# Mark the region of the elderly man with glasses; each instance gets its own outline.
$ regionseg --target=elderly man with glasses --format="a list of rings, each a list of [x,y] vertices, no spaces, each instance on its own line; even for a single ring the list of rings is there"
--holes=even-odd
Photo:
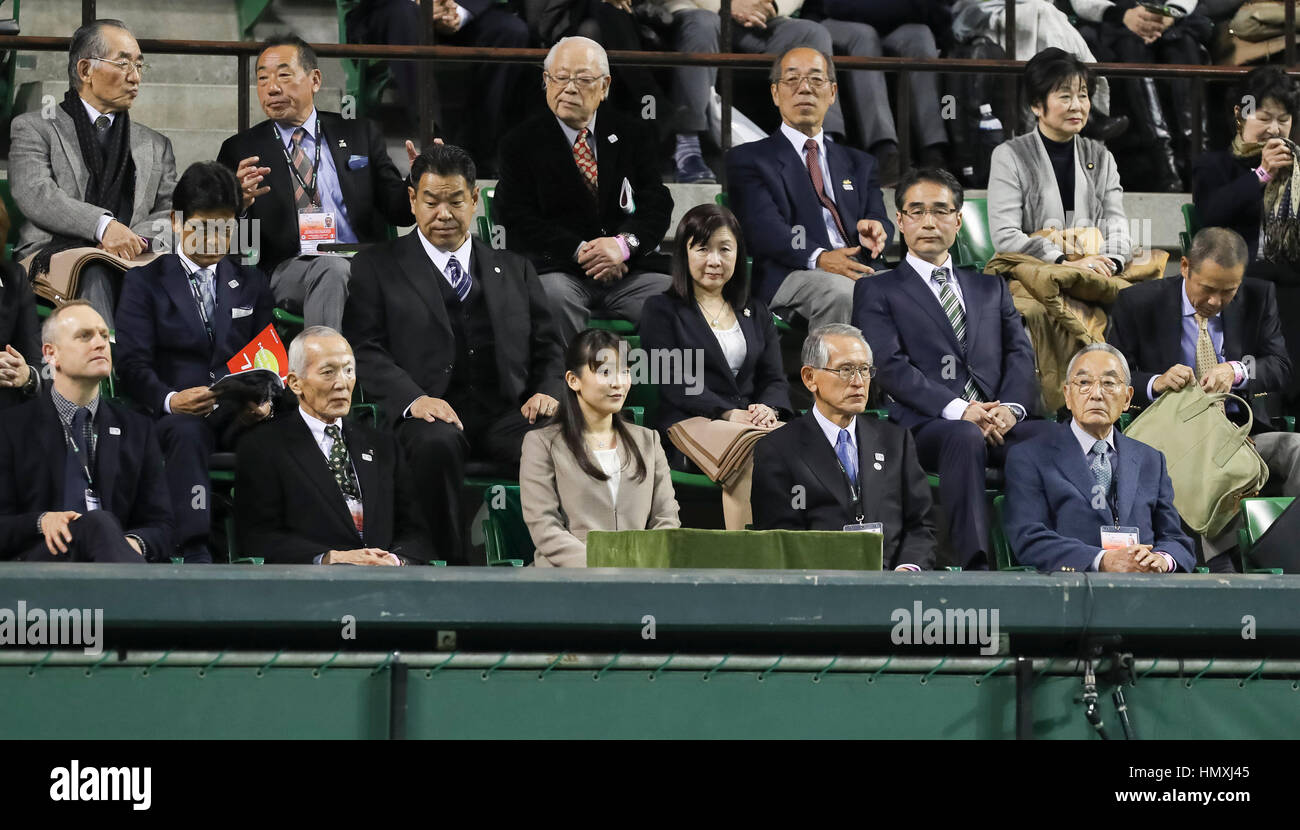
[[[70,88],[53,112],[33,111],[16,117],[12,123],[9,174],[14,201],[26,217],[14,257],[27,268],[34,282],[50,272],[53,254],[74,248],[97,247],[126,261],[136,260],[149,252],[152,239],[169,231],[171,198],[177,179],[172,143],[166,137],[130,119],[128,112],[138,95],[147,70],[138,43],[122,21],[102,18],[75,31],[70,45],[68,67]],[[115,301],[123,268],[101,262],[83,266],[76,281],[75,296],[86,299],[112,328]],[[55,268],[50,282],[57,288],[66,285],[67,275]]]
[[[1007,456],[1007,534],[1018,562],[1047,571],[1091,571],[1161,573],[1192,570],[1195,565],[1191,542],[1182,532],[1164,456],[1159,451],[1121,434],[1114,426],[1133,398],[1130,370],[1122,352],[1106,343],[1094,343],[1077,352],[1069,364],[1064,392],[1072,417],[1068,425],[1056,425],[1045,434],[1015,446]]]
[[[545,58],[542,81],[549,113],[523,122],[501,141],[500,179],[492,211],[503,227],[493,230],[493,245],[499,244],[503,232],[505,246],[526,256],[535,267],[553,307],[562,342],[566,344],[582,329],[593,311],[638,323],[644,301],[670,287],[667,256],[656,252],[669,224],[673,200],[661,179],[652,124],[630,118],[606,108],[597,113],[609,92],[611,79],[607,55],[599,44],[582,36],[560,39]]]
[[[806,413],[757,443],[751,501],[756,529],[866,530],[876,523],[882,536],[882,561],[887,569],[912,571],[933,568],[936,558],[934,527],[929,516],[932,501],[927,479],[918,461],[915,442],[908,429],[865,415],[869,386],[876,373],[871,350],[858,328],[845,324],[832,324],[812,330],[803,344],[801,378],[816,404]]]
[[[1053,425],[1030,417],[1040,408],[1033,349],[1004,280],[957,266],[949,252],[961,223],[962,187],[948,171],[931,168],[906,172],[895,192],[898,221],[908,253],[896,269],[856,283],[852,320],[866,335],[877,357],[881,389],[891,397],[890,418],[913,431],[922,467],[940,475],[939,500],[947,515],[950,544],[963,568],[987,568],[989,525],[985,494],[986,468],[1002,466],[1006,445],[1031,438]]]

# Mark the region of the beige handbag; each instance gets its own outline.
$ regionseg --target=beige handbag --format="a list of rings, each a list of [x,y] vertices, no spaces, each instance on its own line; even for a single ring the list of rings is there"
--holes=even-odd
[[[1285,11],[1283,2],[1270,1],[1266,2],[1252,2],[1241,5],[1233,17],[1229,25],[1229,30],[1232,36],[1248,42],[1258,42],[1285,35]]]
[[[1168,472],[1174,488],[1174,505],[1185,522],[1197,533],[1211,537],[1217,536],[1236,515],[1242,498],[1256,495],[1268,480],[1268,469],[1249,437],[1254,415],[1242,397],[1225,393],[1207,394],[1193,382],[1179,391],[1166,391],[1130,424],[1125,435],[1159,450],[1165,455]],[[1234,425],[1215,404],[1227,400],[1237,401],[1248,417],[1243,426]]]

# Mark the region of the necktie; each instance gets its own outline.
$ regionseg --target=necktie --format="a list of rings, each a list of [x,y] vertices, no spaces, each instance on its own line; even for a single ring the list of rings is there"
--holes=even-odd
[[[327,425],[324,433],[333,440],[329,456],[329,466],[340,489],[344,495],[353,499],[360,500],[360,495],[348,452],[342,437],[340,427],[336,425]]]
[[[96,131],[96,138],[98,143],[102,149],[107,149],[109,131],[111,124],[110,119],[105,115],[101,115],[96,118],[94,124]]]
[[[1194,316],[1198,324],[1198,335],[1196,343],[1195,360],[1195,374],[1198,382],[1219,363],[1208,328],[1208,319],[1198,314]],[[1221,412],[1225,409],[1224,402],[1220,401],[1213,405]]]
[[[1091,458],[1090,467],[1095,483],[1106,496],[1109,504],[1112,480],[1112,468],[1108,457],[1109,445],[1104,441],[1099,439],[1095,442],[1090,453]]]
[[[858,468],[856,455],[847,429],[840,429],[835,448],[835,452],[842,466],[852,485],[856,488],[858,484]]]
[[[314,199],[308,195],[303,183],[313,183],[314,162],[303,146],[307,133],[303,127],[297,127],[292,134],[292,161],[297,173],[294,189],[295,206],[299,211],[314,205]]]
[[[957,297],[951,285],[946,268],[935,268],[932,272],[932,277],[940,286],[940,299],[941,305],[951,324],[955,335],[964,352],[966,348],[966,318],[960,302]],[[982,401],[982,396],[978,388],[974,383],[968,372],[964,390],[968,401]]]
[[[446,278],[462,303],[466,300],[471,288],[472,280],[468,273],[463,270],[454,255],[448,261],[445,271]]]
[[[598,192],[598,173],[596,160],[593,152],[587,140],[590,131],[585,128],[580,131],[573,147],[573,156],[576,164],[583,177],[588,188],[594,197]]]
[[[198,270],[195,275],[199,285],[204,311],[208,320],[212,321],[214,317],[216,304],[215,293],[215,280],[211,267]]]
[[[93,445],[93,434],[91,430],[90,411],[83,407],[77,409],[73,416],[69,436],[76,449],[69,448],[66,454],[64,481],[64,509],[80,511],[87,509],[85,492],[89,485],[86,475],[86,470],[94,468],[88,452]]]
[[[824,186],[819,156],[819,148],[817,142],[813,139],[808,139],[805,143],[805,152],[808,171],[815,191],[821,205],[830,212],[837,230],[846,245],[851,245],[850,238],[846,231],[835,205],[827,195]]]

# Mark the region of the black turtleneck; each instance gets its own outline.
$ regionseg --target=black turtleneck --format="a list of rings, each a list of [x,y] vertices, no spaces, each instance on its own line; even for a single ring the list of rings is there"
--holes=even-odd
[[[1075,166],[1074,161],[1074,137],[1064,142],[1057,142],[1046,137],[1040,130],[1038,133],[1052,166],[1062,203],[1062,208],[1067,214],[1074,209]]]

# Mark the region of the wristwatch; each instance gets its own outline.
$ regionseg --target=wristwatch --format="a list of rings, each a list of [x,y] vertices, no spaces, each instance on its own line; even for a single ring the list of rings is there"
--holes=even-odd
[[[632,254],[636,253],[640,246],[639,238],[634,233],[622,233],[617,235],[624,240]]]

